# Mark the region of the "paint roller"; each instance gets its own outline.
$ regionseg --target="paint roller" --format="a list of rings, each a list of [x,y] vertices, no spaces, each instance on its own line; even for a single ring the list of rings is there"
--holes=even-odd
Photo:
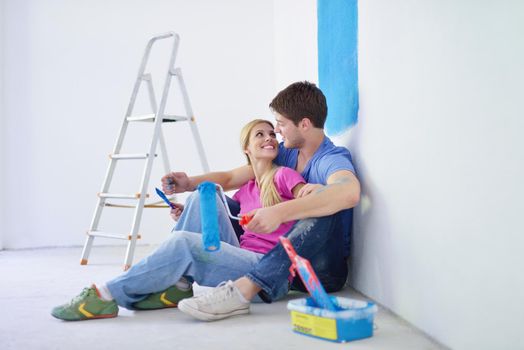
[[[206,181],[198,185],[197,189],[200,195],[200,208],[203,244],[205,250],[211,252],[220,250],[220,235],[218,227],[218,212],[216,202],[216,194],[218,190],[229,217],[236,220],[239,220],[240,225],[244,225],[248,224],[252,217],[245,215],[239,217],[233,216],[230,210],[222,187],[215,183]]]
[[[220,249],[220,236],[218,226],[218,214],[215,197],[216,195],[216,185],[211,182],[204,182],[197,186],[200,196],[200,208],[202,232],[203,246],[206,251],[216,251]]]

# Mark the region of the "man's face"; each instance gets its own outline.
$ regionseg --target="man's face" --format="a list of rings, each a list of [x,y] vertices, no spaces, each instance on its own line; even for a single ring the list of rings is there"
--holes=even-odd
[[[303,145],[305,140],[300,131],[300,128],[294,124],[292,120],[286,118],[277,112],[274,112],[275,116],[276,122],[275,132],[281,135],[284,143],[284,147],[289,148],[299,148]]]

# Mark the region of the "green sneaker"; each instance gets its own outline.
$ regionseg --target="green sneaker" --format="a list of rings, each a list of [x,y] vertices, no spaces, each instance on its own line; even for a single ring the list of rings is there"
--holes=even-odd
[[[193,293],[192,288],[186,291],[182,291],[173,285],[167,289],[161,292],[151,294],[145,299],[140,301],[133,304],[133,307],[139,310],[152,310],[157,309],[177,307],[178,302],[183,299],[192,297]]]
[[[82,320],[117,317],[118,313],[118,307],[115,301],[106,301],[102,300],[95,286],[93,286],[84,289],[79,295],[72,299],[69,303],[53,308],[51,314],[56,318],[67,321],[78,321]]]

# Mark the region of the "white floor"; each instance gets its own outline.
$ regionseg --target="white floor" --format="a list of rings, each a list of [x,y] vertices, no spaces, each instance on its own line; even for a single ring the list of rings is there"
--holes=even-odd
[[[289,313],[286,308],[287,300],[304,296],[300,294],[291,295],[288,299],[271,304],[252,304],[250,316],[240,316],[217,322],[207,323],[194,320],[174,309],[142,312],[134,312],[121,308],[119,317],[111,319],[77,322],[64,322],[54,319],[50,314],[51,307],[68,301],[92,282],[103,282],[122,272],[121,267],[124,255],[124,247],[95,247],[90,258],[90,265],[79,266],[81,248],[65,248],[12,251],[0,251],[0,313],[0,349],[75,349],[127,349],[301,349],[398,349],[444,349],[422,333],[380,307],[375,320],[375,335],[371,338],[343,344],[333,343],[297,334],[291,331]],[[359,299],[366,299],[354,291],[348,289],[336,294]],[[155,247],[143,246],[137,249],[137,259],[148,254]]]

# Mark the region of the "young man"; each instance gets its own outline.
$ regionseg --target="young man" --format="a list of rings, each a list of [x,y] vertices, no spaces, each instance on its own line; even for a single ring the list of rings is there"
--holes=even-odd
[[[248,214],[253,217],[245,229],[260,233],[269,233],[285,221],[299,220],[287,235],[299,255],[308,258],[328,293],[342,289],[348,276],[346,259],[349,253],[349,238],[352,220],[352,209],[360,200],[360,185],[356,176],[349,151],[344,148],[334,146],[323,130],[327,114],[326,100],[320,89],[308,82],[297,82],[282,90],[269,105],[276,117],[276,132],[281,134],[283,141],[279,147],[279,154],[274,163],[296,169],[308,182],[300,192],[297,199],[268,208],[260,208]],[[258,294],[263,301],[270,302],[284,296],[289,290],[289,271],[290,261],[282,246],[278,245],[259,261],[249,273],[233,282],[229,281],[206,294],[182,300],[178,305],[180,310],[199,319],[209,321],[249,312],[249,303]],[[236,188],[253,177],[253,171],[248,165],[225,172],[217,172],[189,178],[185,173],[171,173],[162,178],[164,192],[169,194],[194,190],[199,183],[205,180],[219,183],[227,190]],[[183,212],[180,223],[186,230],[197,230],[199,212]],[[291,288],[306,291],[297,277]],[[173,215],[180,215],[180,210],[173,210]]]

